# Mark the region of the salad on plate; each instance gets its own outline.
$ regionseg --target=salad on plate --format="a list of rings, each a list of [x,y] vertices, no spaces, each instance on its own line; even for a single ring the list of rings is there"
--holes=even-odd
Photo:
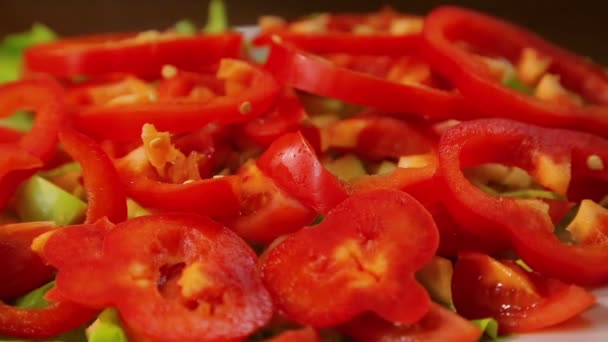
[[[35,24],[31,31],[7,36],[0,45],[0,339],[10,341],[392,341],[470,341],[503,339],[566,340],[580,336],[599,341],[608,331],[608,72],[601,66],[510,22],[465,8],[440,6],[424,16],[384,8],[372,13],[318,13],[292,21],[265,15],[254,28],[230,29],[222,1],[210,1],[208,24],[200,29],[186,19],[165,30],[61,38],[44,25]]]

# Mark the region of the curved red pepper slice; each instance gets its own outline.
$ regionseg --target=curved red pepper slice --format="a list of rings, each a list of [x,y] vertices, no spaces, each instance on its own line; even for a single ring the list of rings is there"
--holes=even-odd
[[[285,43],[274,43],[265,66],[277,79],[281,83],[318,95],[334,98],[351,103],[375,108],[394,113],[403,113],[421,115],[435,120],[453,118],[471,118],[475,112],[471,112],[461,95],[454,91],[446,91],[429,87],[402,84],[336,66],[327,61],[297,49]]]
[[[117,307],[126,325],[138,334],[155,340],[174,341],[207,341],[239,339],[247,336],[268,322],[272,314],[272,303],[269,295],[256,272],[256,255],[246,243],[228,229],[204,217],[185,214],[144,216],[121,223],[113,228],[103,237],[102,250],[96,259],[83,262],[74,257],[70,263],[63,257],[58,260],[48,258],[50,263],[58,267],[57,287],[60,293],[67,298],[90,306],[109,305]],[[62,248],[54,240],[58,235],[52,235],[43,249]],[[83,290],[83,280],[95,283]],[[93,241],[97,233],[90,231]],[[96,282],[101,277],[105,282]]]
[[[390,321],[408,324],[416,322],[428,312],[429,299],[428,294],[414,279],[414,272],[428,262],[435,252],[438,244],[438,233],[432,218],[420,204],[407,194],[394,190],[377,190],[350,197],[328,213],[321,223],[313,227],[303,229],[289,236],[264,254],[261,261],[262,278],[274,297],[276,303],[289,319],[315,327],[329,326],[345,322],[366,311],[372,311]]]
[[[27,71],[45,73],[64,78],[83,75],[94,76],[118,72],[134,74],[141,77],[155,78],[159,76],[164,65],[169,64],[184,69],[198,71],[207,66],[218,62],[222,58],[234,58],[239,56],[242,39],[239,33],[228,33],[213,35],[198,35],[190,36],[173,33],[161,33],[153,31],[146,32],[99,35],[63,39],[49,43],[37,45],[26,50],[25,55],[25,67]]]
[[[239,179],[235,176],[226,176],[189,180],[183,183],[173,183],[162,181],[150,163],[144,147],[139,147],[120,159],[116,160],[115,164],[125,187],[127,194],[145,207],[170,211],[195,213],[216,218],[230,218],[236,216],[239,212]],[[202,132],[203,139],[214,139],[210,136],[214,133]],[[192,141],[193,145],[200,149],[201,143]],[[183,139],[195,139],[192,137],[183,137]],[[182,140],[182,144],[186,145],[188,141]],[[209,147],[211,155],[214,147]]]
[[[62,302],[52,303],[44,308],[34,309],[26,309],[13,307],[0,302],[0,334],[2,335],[20,338],[33,339],[50,338],[77,328],[93,319],[98,311],[96,310],[86,309],[79,305],[68,302]]]
[[[437,304],[431,302],[428,313],[418,322],[411,325],[396,325],[381,319],[371,314],[363,315],[343,325],[340,329],[357,341],[364,342],[401,341],[440,342],[446,341],[457,342],[473,342],[478,341],[482,333],[477,327],[467,320],[452,311]]]
[[[63,97],[63,91],[57,83],[49,79],[41,78],[37,79],[29,79],[11,83],[0,86],[0,116],[8,116],[19,110],[32,110],[37,114],[31,130],[16,141],[17,147],[34,157],[38,158],[44,163],[48,162],[52,157],[56,149],[57,141],[57,135],[64,118],[65,108]],[[29,161],[25,171],[22,163],[11,165],[4,165],[0,171],[3,175],[0,179],[0,208],[4,207],[10,199],[18,184],[29,177],[34,171],[33,165]]]
[[[53,229],[53,224],[49,222],[30,222],[5,225],[0,226],[0,260],[3,260],[4,265],[0,273],[0,300],[12,299],[25,294],[49,281],[53,273],[53,269],[45,265],[39,256],[30,249],[31,244],[33,239],[42,234]]]
[[[275,108],[269,112],[248,122],[243,125],[242,130],[245,135],[255,143],[261,146],[267,147],[273,142],[281,136],[287,133],[297,131],[302,125],[303,121],[306,117],[306,112],[295,92],[290,89],[286,89],[278,100]]]
[[[540,125],[578,129],[605,135],[608,130],[608,78],[601,67],[590,62],[584,58],[554,45],[526,30],[498,19],[469,10],[453,7],[443,7],[432,11],[426,19],[424,27],[424,36],[426,44],[426,54],[432,66],[450,80],[477,109],[488,116],[508,118]],[[558,74],[565,85],[578,92],[592,104],[585,106],[544,101],[517,92],[504,86],[491,75],[487,66],[480,60],[460,47],[456,42],[465,42],[491,55],[503,56],[512,60],[518,58],[524,48],[532,48],[551,59],[552,63],[549,70]]]
[[[268,177],[263,174],[253,161],[243,164],[238,173],[239,181],[240,212],[237,217],[227,220],[227,226],[234,230],[238,235],[247,240],[265,243],[270,243],[280,236],[294,232],[311,223],[318,214],[284,192]],[[218,197],[214,193],[214,198]]]
[[[289,42],[302,49],[317,53],[323,53],[340,52],[356,54],[361,53],[383,55],[405,54],[417,51],[422,43],[420,32],[423,18],[418,16],[398,13],[389,8],[377,12],[365,14],[321,14],[316,19],[306,18],[302,20],[311,22],[321,20],[325,30],[321,32],[302,32],[293,26],[307,25],[301,21],[293,23],[284,23],[265,29],[262,21],[263,32],[253,40],[255,45],[270,45],[273,36],[279,37],[283,40]],[[365,34],[355,33],[358,27],[374,30]],[[397,30],[398,21],[411,21],[407,23],[401,23],[401,30]],[[391,31],[391,25],[395,28]]]
[[[469,319],[478,319],[490,317],[497,319],[500,333],[517,333],[533,331],[559,324],[578,315],[596,302],[594,296],[581,287],[566,284],[554,279],[546,278],[537,273],[527,271],[513,261],[497,261],[486,255],[472,252],[460,253],[454,272],[452,282],[452,290],[454,302],[459,314]]]
[[[88,137],[70,129],[64,129],[59,133],[59,138],[68,154],[82,166],[84,182],[84,186],[87,193],[87,199],[88,205],[86,217],[86,223],[92,223],[102,218],[106,217],[111,221],[117,223],[126,220],[127,216],[126,197],[124,187],[116,170],[111,160],[99,145]]]
[[[453,217],[468,234],[472,234],[491,244],[511,244],[520,257],[533,269],[546,276],[577,284],[601,284],[608,281],[608,252],[604,245],[571,245],[563,243],[555,236],[549,204],[538,200],[512,198],[488,195],[478,189],[466,179],[461,169],[470,166],[490,162],[496,162],[522,168],[527,171],[542,185],[561,194],[569,193],[575,184],[572,180],[585,178],[594,182],[601,187],[608,178],[608,170],[592,163],[593,160],[608,160],[608,141],[586,133],[556,129],[549,129],[501,119],[486,119],[463,123],[448,130],[441,139],[439,148],[440,170],[446,185],[443,199]],[[586,192],[581,194],[585,199],[590,194]],[[582,198],[571,198],[578,201]]]
[[[285,192],[299,200],[305,205],[323,214],[327,213],[347,197],[346,191],[341,182],[324,167],[318,159],[314,150],[300,132],[287,134],[276,140],[260,157],[257,161],[257,166],[277,184]]]
[[[206,101],[198,101],[194,99],[182,98],[166,99],[152,102],[107,106],[108,105],[95,105],[79,109],[73,118],[78,129],[94,137],[118,140],[126,140],[137,137],[141,131],[143,124],[148,123],[154,124],[159,130],[176,133],[194,130],[212,122],[226,124],[247,121],[270,110],[275,104],[280,89],[273,77],[267,72],[259,68],[252,66],[251,78],[245,90],[233,95],[219,96]],[[223,60],[222,63],[245,63],[232,60]],[[111,129],[107,126],[107,122],[113,122]]]

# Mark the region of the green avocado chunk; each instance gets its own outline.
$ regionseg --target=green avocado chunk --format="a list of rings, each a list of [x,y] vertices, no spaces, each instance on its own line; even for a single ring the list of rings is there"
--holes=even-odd
[[[15,198],[15,207],[18,217],[23,221],[53,221],[58,225],[66,225],[80,223],[84,217],[87,207],[86,203],[47,180],[35,174],[18,188]]]

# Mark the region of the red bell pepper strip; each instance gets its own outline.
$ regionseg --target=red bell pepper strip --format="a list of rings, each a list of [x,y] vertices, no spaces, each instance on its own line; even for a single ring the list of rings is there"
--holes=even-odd
[[[57,83],[49,79],[42,78],[19,81],[0,86],[0,116],[8,116],[19,110],[32,110],[37,114],[32,129],[15,142],[18,148],[22,149],[27,154],[40,159],[42,163],[48,162],[52,157],[56,149],[57,135],[64,118],[64,109],[63,91]],[[22,162],[11,165],[1,165],[0,174],[4,174],[0,180],[0,209],[6,205],[19,184],[34,172],[35,168],[32,160],[26,168]]]
[[[383,320],[372,314],[365,314],[351,321],[340,327],[340,330],[352,337],[357,341],[364,342],[401,341],[442,342],[442,341],[461,342],[474,342],[478,341],[482,333],[475,325],[450,310],[435,303],[430,303],[429,312],[418,322],[411,325],[397,325]]]
[[[442,137],[439,148],[440,171],[446,185],[443,195],[443,199],[452,216],[468,234],[473,234],[487,243],[510,244],[521,258],[531,267],[545,276],[576,284],[602,284],[608,281],[608,252],[604,244],[596,245],[579,244],[573,245],[562,243],[553,233],[554,229],[548,204],[539,200],[513,198],[489,195],[478,189],[465,178],[461,168],[491,162],[495,162],[522,168],[530,173],[538,183],[558,193],[567,194],[575,184],[570,185],[570,180],[585,178],[601,185],[608,180],[608,172],[600,161],[608,160],[608,141],[586,133],[556,129],[549,129],[501,119],[487,119],[467,122],[451,128]],[[589,192],[579,194],[589,199]],[[592,160],[599,160],[600,164],[594,164]]]
[[[0,143],[11,143],[19,141],[19,140],[24,134],[21,132],[8,127],[4,127],[0,126]]]
[[[77,328],[93,319],[98,311],[89,309],[76,304],[68,302],[62,302],[52,303],[48,306],[37,309],[27,309],[10,306],[0,302],[0,335],[29,339],[41,339],[53,337]]]
[[[106,217],[111,221],[117,223],[127,219],[126,197],[124,187],[116,170],[111,160],[98,144],[88,137],[70,129],[64,129],[59,133],[59,138],[68,154],[81,165],[83,170],[84,186],[87,193],[87,198],[88,206],[86,216],[86,223],[92,223],[102,218]]]
[[[247,84],[245,90],[233,95],[224,95],[205,101],[197,101],[196,99],[182,98],[167,99],[151,102],[108,106],[108,105],[91,106],[79,109],[73,118],[78,129],[94,137],[118,140],[126,140],[137,137],[144,123],[152,123],[160,130],[176,133],[194,130],[212,122],[226,124],[247,121],[270,110],[274,105],[280,90],[275,80],[268,72],[252,66],[250,80]],[[245,62],[232,60],[223,60],[222,64],[239,63]],[[108,121],[113,123],[111,130],[107,125]]]
[[[294,23],[286,23],[265,29],[261,22],[263,32],[253,40],[255,45],[269,45],[272,41],[272,37],[276,36],[304,50],[319,53],[341,52],[356,54],[361,53],[383,55],[405,54],[417,51],[422,41],[420,33],[422,25],[415,27],[417,23],[421,23],[424,18],[412,15],[401,14],[387,8],[378,12],[360,15],[356,14],[321,14],[316,18],[305,18]],[[311,32],[304,32],[294,29],[294,25],[306,25],[306,21],[312,22],[316,20],[321,20],[322,29]],[[400,20],[408,20],[412,21],[404,32],[390,32],[392,22]],[[355,33],[357,27],[365,27],[375,31],[365,34]]]
[[[605,136],[608,131],[608,77],[600,66],[546,41],[529,31],[498,19],[469,10],[453,7],[443,7],[432,11],[426,19],[424,27],[425,54],[432,66],[456,86],[476,109],[487,116],[508,118],[544,126],[559,127],[588,131]],[[484,62],[457,44],[464,42],[485,53],[495,56],[503,56],[511,60],[517,60],[524,48],[531,48],[552,60],[549,71],[558,74],[563,84],[583,96],[590,104],[583,106],[540,100],[518,92],[503,85],[493,76]]]
[[[457,91],[447,91],[429,87],[402,84],[336,66],[327,61],[297,49],[287,43],[273,43],[268,60],[265,66],[276,78],[280,83],[315,94],[338,99],[347,102],[359,105],[367,106],[394,113],[414,114],[427,117],[434,120],[453,118],[471,118],[474,114]]]
[[[287,134],[276,140],[260,157],[257,161],[257,166],[281,188],[288,194],[294,197],[310,208],[320,213],[327,213],[347,197],[346,190],[338,178],[333,175],[321,164],[312,148],[300,132]]]
[[[569,285],[554,279],[547,278],[538,273],[527,271],[513,261],[497,261],[486,255],[473,252],[460,253],[454,271],[452,282],[452,290],[454,302],[458,313],[469,319],[480,319],[490,317],[497,319],[500,333],[518,333],[534,331],[556,325],[577,316],[595,303],[595,297],[583,288],[573,285]]]
[[[279,309],[283,311],[288,319],[315,327],[323,327],[343,323],[366,311],[372,311],[389,321],[407,324],[416,322],[427,313],[430,301],[427,292],[414,280],[414,272],[427,263],[436,251],[439,236],[432,218],[424,208],[408,194],[394,190],[378,190],[351,196],[327,214],[322,222],[313,227],[303,229],[287,237],[265,253],[261,259],[261,274]],[[401,305],[394,305],[397,299]]]
[[[96,35],[74,38],[67,38],[49,43],[33,46],[25,51],[25,67],[27,72],[46,73],[57,77],[66,78],[83,75],[90,76],[95,76],[118,72],[134,74],[141,77],[150,78],[156,78],[160,75],[162,66],[169,64],[183,69],[197,71],[217,62],[222,58],[234,58],[239,56],[242,39],[239,33],[226,33],[214,35],[198,35],[190,36],[173,33],[161,33],[153,31],[149,32]]]
[[[238,171],[239,183],[240,212],[237,217],[227,220],[227,225],[244,239],[264,243],[270,243],[275,239],[283,235],[294,232],[311,223],[317,215],[315,211],[310,209],[283,191],[267,176],[263,174],[252,160],[242,166]]]
[[[3,260],[3,267],[0,273],[0,300],[6,300],[15,298],[25,294],[49,281],[53,273],[53,269],[45,265],[40,257],[29,248],[34,238],[54,228],[52,223],[48,222],[29,222],[27,223],[10,224],[0,226],[0,260]]]
[[[50,237],[44,248],[49,262],[58,267],[57,288],[65,298],[96,307],[108,304],[117,308],[127,327],[138,335],[155,340],[172,341],[210,341],[239,339],[249,335],[268,322],[271,317],[273,304],[256,271],[256,255],[246,243],[228,229],[205,217],[185,214],[168,215],[153,215],[136,218],[117,225],[106,233],[102,243],[93,243],[103,247],[101,251],[93,251],[93,260],[79,261],[75,254],[70,263],[64,256],[56,260],[48,250],[63,247],[53,240],[59,237],[76,242],[73,232],[82,239],[79,227],[73,227],[72,231],[60,231]],[[89,234],[94,241],[100,235],[89,229]],[[85,281],[96,283],[89,286],[83,286]],[[101,277],[105,282],[96,282]]]

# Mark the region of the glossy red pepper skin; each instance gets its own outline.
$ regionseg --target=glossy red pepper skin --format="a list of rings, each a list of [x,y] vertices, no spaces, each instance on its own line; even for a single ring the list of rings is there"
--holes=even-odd
[[[497,320],[500,334],[531,332],[559,324],[579,315],[595,303],[595,298],[592,294],[581,287],[564,283],[554,279],[547,278],[538,273],[526,271],[512,260],[499,261],[483,254],[472,252],[461,253],[455,266],[452,281],[452,290],[454,303],[459,314],[469,319],[479,319],[491,317]]]
[[[46,78],[34,78],[11,83],[0,86],[0,116],[8,116],[19,110],[30,110],[35,112],[36,116],[32,129],[14,142],[16,148],[22,149],[26,153],[40,160],[42,164],[48,162],[56,151],[57,137],[58,132],[64,120],[65,110],[63,89],[54,81]],[[0,205],[0,209],[6,205],[19,184],[33,174],[36,168],[32,164],[24,169],[22,163],[0,165]],[[10,140],[18,137],[10,136],[6,138]],[[22,169],[14,169],[17,167]]]
[[[302,229],[280,241],[261,257],[261,274],[278,307],[290,320],[315,327],[324,327],[343,323],[366,311],[372,311],[390,321],[408,324],[416,322],[426,314],[430,302],[427,293],[414,279],[414,272],[428,262],[437,249],[438,233],[432,218],[425,209],[410,196],[400,191],[383,189],[356,195],[348,198],[327,214],[322,222],[315,226]],[[393,305],[397,297],[401,305]]]
[[[84,182],[84,187],[87,194],[87,198],[88,206],[86,216],[86,223],[93,223],[102,218],[106,217],[112,222],[118,223],[127,219],[126,195],[124,187],[116,170],[111,160],[99,145],[90,138],[71,129],[66,128],[61,131],[59,135],[60,141],[70,156],[82,166]]]
[[[105,105],[94,105],[78,109],[73,118],[76,127],[80,130],[93,137],[117,140],[125,140],[137,138],[141,132],[142,124],[149,123],[154,124],[157,129],[174,133],[191,131],[213,122],[221,124],[228,124],[248,121],[272,109],[280,92],[280,88],[270,73],[256,67],[252,74],[250,82],[245,90],[234,95],[219,96],[207,101],[199,101],[195,99],[181,98],[172,98],[151,102],[109,106]],[[114,122],[111,129],[107,126],[107,122]]]
[[[448,130],[441,139],[439,149],[440,170],[446,186],[443,199],[452,216],[468,234],[473,234],[484,241],[513,247],[519,256],[532,268],[545,276],[576,284],[605,284],[608,280],[608,253],[604,245],[569,245],[561,242],[554,234],[549,205],[539,200],[520,199],[488,195],[478,189],[465,178],[461,168],[489,162],[496,162],[519,167],[527,171],[542,185],[558,193],[569,194],[575,189],[576,183],[570,180],[586,179],[602,186],[608,179],[608,169],[591,169],[586,162],[590,156],[595,156],[601,160],[608,160],[608,141],[586,133],[556,129],[549,129],[501,119],[485,119],[463,123]],[[583,191],[580,198],[570,198],[577,201],[595,194]]]
[[[25,67],[27,72],[46,73],[57,77],[68,78],[74,76],[95,76],[118,72],[134,74],[146,78],[156,78],[160,75],[162,67],[167,64],[173,65],[182,69],[198,71],[210,65],[218,62],[222,58],[234,58],[239,56],[242,39],[239,33],[228,33],[213,35],[196,35],[192,36],[182,35],[151,37],[147,40],[144,35],[154,36],[154,33],[143,32],[138,39],[138,33],[130,33],[99,35],[95,35],[76,38],[67,38],[49,43],[37,45],[26,50],[25,55]]]
[[[25,309],[13,307],[0,302],[0,335],[29,339],[41,339],[50,338],[77,328],[82,325],[90,321],[95,317],[97,310],[88,309],[76,304],[68,302],[62,302],[52,303],[47,307],[36,309]]]
[[[315,94],[338,99],[350,103],[367,106],[394,113],[412,114],[427,117],[434,120],[453,118],[472,118],[474,114],[457,91],[446,91],[429,87],[424,87],[402,84],[343,68],[338,67],[327,61],[297,49],[287,43],[274,43],[265,66],[277,79],[280,83]]]
[[[296,133],[289,133],[276,140],[260,157],[257,161],[257,166],[281,188],[288,194],[294,197],[310,208],[320,213],[327,213],[347,197],[346,190],[338,178],[331,174],[321,163],[317,157],[314,150],[300,132]]]
[[[434,68],[453,83],[462,93],[475,109],[486,116],[507,118],[549,127],[558,127],[588,131],[605,137],[608,133],[608,77],[600,66],[592,63],[583,57],[549,43],[538,36],[520,27],[474,11],[455,7],[441,7],[431,12],[426,18],[424,27],[425,55]],[[491,75],[488,67],[479,59],[456,44],[457,41],[468,43],[487,54],[505,57],[511,60],[516,60],[524,48],[532,48],[542,55],[551,58],[552,62],[548,72],[559,74],[562,84],[583,96],[590,104],[583,106],[539,100],[518,92],[503,85]]]

